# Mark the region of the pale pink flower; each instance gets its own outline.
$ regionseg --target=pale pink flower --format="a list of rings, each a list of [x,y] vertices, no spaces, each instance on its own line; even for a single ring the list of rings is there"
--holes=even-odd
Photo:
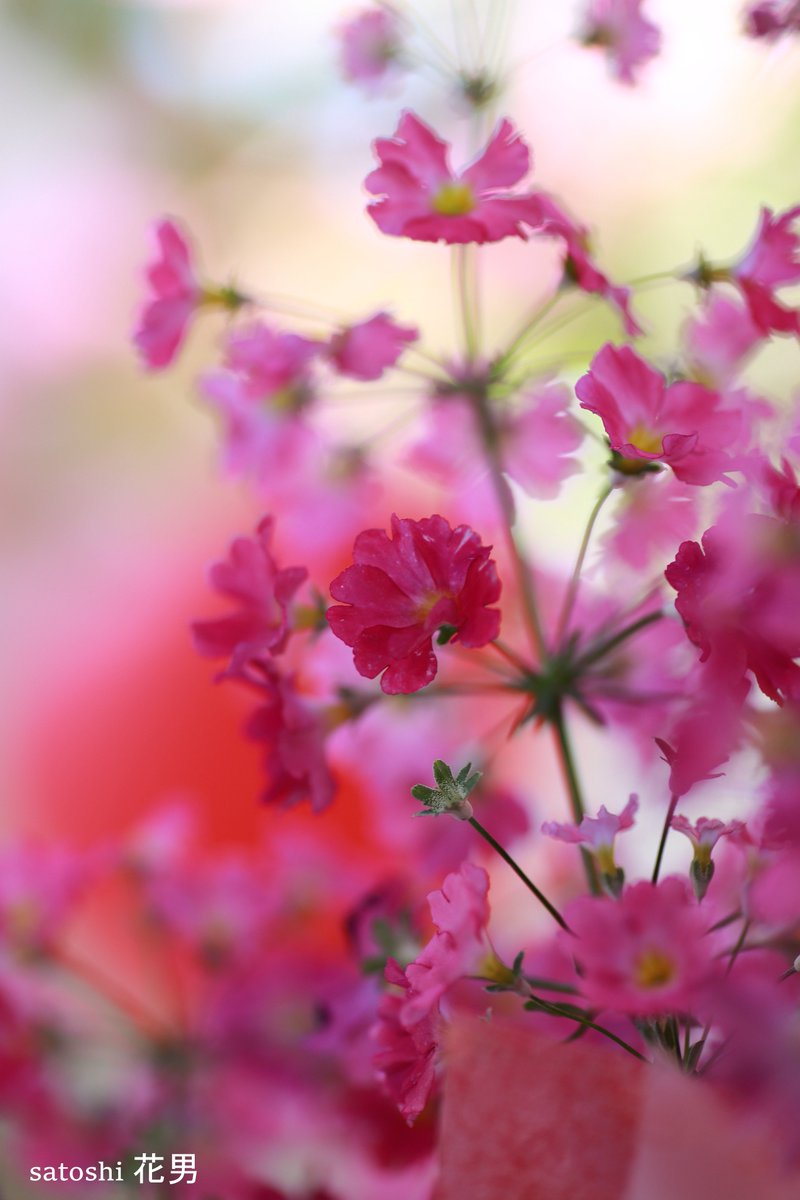
[[[155,234],[158,244],[158,255],[146,270],[152,295],[142,310],[134,336],[134,341],[146,366],[154,370],[166,367],[173,361],[184,340],[189,322],[194,312],[203,299],[203,290],[196,278],[189,245],[175,222],[164,219],[155,226]]]
[[[397,73],[403,49],[401,21],[387,4],[360,12],[348,21],[340,25],[336,31],[339,39],[340,62],[344,76],[350,82],[362,84],[370,94],[376,92]]]
[[[564,270],[566,279],[588,294],[598,294],[616,306],[621,316],[626,333],[630,336],[635,336],[643,332],[630,311],[630,288],[612,284],[596,265],[591,254],[590,237],[588,228],[574,221],[554,198],[543,192],[537,192],[541,208],[541,234],[562,237],[565,250]]]
[[[488,902],[489,878],[485,870],[469,862],[464,862],[457,873],[449,874],[440,889],[430,893],[428,897],[432,918],[437,932],[418,957],[406,967],[405,976],[410,986],[400,1014],[401,1025],[409,1029],[435,1009],[444,993],[464,976],[478,973],[482,964],[493,955],[486,933],[490,910]]]
[[[273,519],[266,516],[258,525],[255,538],[238,537],[231,543],[227,559],[214,563],[209,572],[210,583],[214,589],[237,604],[236,611],[217,619],[193,622],[192,630],[196,648],[204,656],[230,658],[230,671],[235,672],[249,658],[265,652],[276,654],[284,650],[290,633],[289,606],[297,590],[306,579],[308,573],[305,567],[278,568],[271,552]]]
[[[678,545],[696,532],[699,516],[698,494],[696,489],[678,479],[673,473],[662,472],[658,474],[648,473],[627,478],[623,486],[617,489],[618,502],[610,529],[603,537],[603,548],[635,570],[643,570],[657,562],[660,570],[666,556],[672,555]]]
[[[712,292],[706,304],[686,322],[683,331],[683,340],[692,373],[698,381],[713,388],[723,388],[730,384],[742,366],[764,338],[764,332],[754,321],[748,309],[722,293]]]
[[[671,877],[655,885],[644,881],[624,890],[617,901],[586,896],[573,900],[564,915],[574,936],[564,935],[581,970],[579,985],[582,994],[591,1005],[642,1016],[691,1011],[699,992],[715,973],[713,940],[706,935],[706,927],[700,911],[683,880]]]
[[[641,11],[643,0],[590,0],[586,14],[583,38],[584,44],[602,47],[606,50],[612,71],[619,81],[628,84],[635,84],[638,68],[660,53],[661,35],[659,28],[644,17]]]
[[[545,835],[568,843],[585,845],[596,857],[603,873],[614,875],[617,868],[614,858],[614,842],[617,834],[632,827],[639,804],[637,796],[631,795],[623,810],[619,814],[609,812],[605,806],[600,806],[596,817],[584,816],[579,825],[553,822],[544,823],[541,830]]]
[[[688,484],[703,485],[726,479],[725,472],[737,465],[729,452],[741,435],[742,415],[738,410],[725,408],[720,395],[696,383],[680,382],[667,385],[665,377],[627,346],[617,347],[607,344],[595,355],[588,372],[577,383],[575,389],[583,408],[601,417],[613,450],[626,461],[669,464],[677,478]]]
[[[381,165],[365,179],[366,190],[381,198],[367,206],[369,214],[384,233],[429,242],[444,241],[451,244],[496,242],[510,236],[528,238],[524,226],[535,227],[540,223],[540,201],[533,193],[513,193],[506,190],[520,181],[529,169],[530,159],[528,148],[509,120],[501,121],[484,152],[459,173],[454,173],[448,161],[449,145],[438,138],[432,129],[411,112],[403,113],[393,139],[378,138],[373,146]]]
[[[695,859],[705,865],[711,861],[712,851],[720,837],[741,833],[745,827],[742,821],[736,820],[726,823],[720,820],[701,817],[695,822],[691,822],[682,814],[675,814],[671,821],[672,828],[686,836],[692,844]]]
[[[419,334],[417,328],[398,325],[386,312],[379,312],[368,320],[348,326],[333,335],[328,344],[328,357],[338,373],[363,381],[371,381],[379,379],[387,369],[395,365],[408,345],[418,340]]]

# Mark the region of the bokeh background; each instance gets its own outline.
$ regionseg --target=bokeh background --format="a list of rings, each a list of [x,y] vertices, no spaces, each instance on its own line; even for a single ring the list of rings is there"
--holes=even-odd
[[[272,819],[255,803],[261,780],[257,750],[241,742],[237,701],[211,685],[209,664],[193,654],[187,623],[209,609],[204,566],[260,515],[251,492],[220,475],[215,423],[196,397],[195,376],[215,359],[219,324],[201,321],[176,369],[157,377],[144,374],[130,345],[153,218],[170,213],[190,228],[206,274],[361,315],[383,305],[423,329],[426,347],[447,354],[454,348],[449,265],[439,248],[383,238],[365,215],[362,181],[371,166],[370,140],[392,133],[400,107],[413,107],[466,153],[468,127],[454,91],[433,71],[398,84],[393,95],[370,98],[341,80],[332,29],[353,10],[337,0],[68,0],[6,0],[0,7],[0,76],[2,83],[0,402],[0,761],[0,831],[89,845],[110,841],[165,798],[189,795],[200,808],[208,844],[252,844]],[[664,48],[635,90],[613,83],[601,55],[574,43],[582,5],[534,0],[516,5],[511,27],[507,92],[503,104],[533,148],[535,182],[555,192],[596,231],[600,261],[620,282],[691,262],[700,246],[715,261],[735,256],[748,241],[761,203],[784,209],[800,196],[800,45],[761,46],[742,37],[738,0],[650,0],[649,13],[663,29]],[[484,255],[488,337],[498,343],[558,277],[557,256],[546,249],[504,244]],[[593,485],[577,479],[557,506],[533,507],[530,518],[541,560],[556,567],[572,560]],[[694,295],[677,285],[643,290],[637,308],[650,329],[643,351],[667,356]],[[781,344],[758,362],[758,379],[769,395],[791,397],[797,351]],[[547,351],[592,349],[616,330],[614,319],[594,307]],[[459,54],[473,52],[463,25],[455,36],[452,5],[429,0],[424,16]],[[120,909],[86,920],[85,944],[106,946]],[[125,938],[113,953],[129,962],[137,947]],[[390,408],[362,417],[377,430]],[[386,514],[365,513],[365,524],[384,523]],[[330,818],[346,837],[347,815]],[[611,767],[593,742],[600,771]]]

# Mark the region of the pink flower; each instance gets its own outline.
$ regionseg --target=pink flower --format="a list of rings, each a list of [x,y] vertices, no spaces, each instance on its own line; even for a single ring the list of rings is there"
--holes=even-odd
[[[711,853],[718,840],[724,836],[741,833],[745,827],[742,821],[736,820],[726,823],[719,820],[702,817],[692,824],[685,816],[676,813],[671,820],[672,828],[688,837],[692,845],[695,859],[706,865],[711,861]]]
[[[734,510],[704,534],[701,543],[683,542],[674,561],[666,569],[667,582],[677,591],[676,606],[691,641],[702,650],[701,661],[713,662],[719,675],[730,685],[751,670],[764,694],[776,701],[800,696],[800,669],[794,661],[800,654],[800,628],[796,619],[800,606],[800,556],[792,552],[796,532],[789,523],[759,514],[740,514]]]
[[[162,220],[154,227],[158,245],[158,255],[147,269],[147,277],[153,294],[142,310],[134,336],[134,341],[147,367],[154,370],[166,367],[173,361],[184,340],[189,322],[196,308],[203,302],[204,293],[195,275],[189,245],[176,224],[170,220]]]
[[[537,226],[540,222],[540,200],[532,193],[515,194],[506,192],[528,172],[530,159],[529,150],[509,120],[502,120],[483,153],[459,174],[454,174],[448,162],[448,144],[440,140],[431,128],[410,112],[403,113],[393,139],[377,139],[374,148],[381,165],[366,178],[365,188],[379,199],[368,206],[368,211],[383,233],[429,242],[443,241],[452,244],[496,242],[509,236],[528,237],[522,225]]]
[[[389,959],[385,973],[387,982],[403,989],[405,995],[386,992],[379,1001],[377,1021],[372,1030],[372,1035],[379,1048],[374,1057],[375,1068],[389,1095],[410,1125],[422,1111],[431,1095],[435,1080],[435,1061],[438,1050],[438,1012],[430,1011],[408,1027],[402,1022],[401,1017],[411,985],[396,961]]]
[[[697,490],[683,483],[672,474],[662,473],[629,477],[618,491],[619,497],[612,527],[602,539],[604,548],[632,568],[641,571],[658,562],[659,570],[666,557],[673,554],[676,546],[696,532],[698,520]]]
[[[720,395],[696,383],[682,382],[667,385],[663,376],[627,346],[617,347],[607,344],[594,357],[588,373],[578,380],[575,389],[583,408],[601,417],[613,451],[627,461],[670,465],[677,478],[686,483],[702,485],[725,479],[725,471],[736,466],[728,451],[740,434],[742,419],[740,412],[723,409]]]
[[[603,47],[607,51],[610,65],[617,79],[625,84],[634,84],[637,69],[659,53],[661,45],[661,36],[659,28],[641,14],[643,0],[591,0],[586,15],[586,27],[583,36],[584,44]]]
[[[630,311],[630,288],[613,285],[594,263],[590,250],[589,229],[575,222],[553,198],[544,192],[538,192],[537,196],[541,206],[542,223],[541,234],[562,237],[566,253],[564,265],[566,279],[574,283],[586,293],[600,295],[616,306],[622,317],[625,330],[629,336],[635,336],[643,332]]]
[[[580,991],[592,1006],[642,1016],[691,1011],[699,990],[714,973],[713,949],[699,910],[682,879],[668,878],[656,886],[644,881],[626,889],[617,901],[582,896],[567,907],[565,917],[575,936],[563,935],[581,969]]]
[[[687,321],[683,331],[683,339],[692,372],[699,381],[713,388],[722,388],[731,383],[747,358],[763,339],[764,333],[755,323],[748,309],[723,294],[714,291],[704,307]]]
[[[486,937],[486,927],[489,917],[488,893],[489,879],[485,869],[465,861],[458,872],[448,875],[441,888],[427,895],[432,917],[437,932],[415,961],[409,964],[404,973],[410,987],[399,1016],[402,1024],[408,1030],[433,1011],[446,991],[465,975],[477,973],[483,961],[491,957],[493,953]]]
[[[754,322],[766,335],[771,332],[800,334],[800,311],[782,306],[774,295],[777,287],[800,283],[800,233],[794,227],[800,214],[799,205],[776,217],[769,208],[762,208],[758,228],[751,244],[740,261],[727,271],[711,272],[712,277],[727,278],[738,286],[747,304]]]
[[[338,373],[363,381],[378,380],[387,369],[395,365],[407,345],[417,340],[419,336],[418,329],[411,327],[404,327],[394,322],[386,312],[380,312],[367,320],[344,328],[331,338],[328,348],[329,357]]]
[[[296,567],[279,569],[270,551],[273,527],[272,517],[265,517],[258,526],[256,539],[239,537],[231,544],[227,559],[214,564],[210,571],[210,584],[220,593],[238,603],[237,611],[219,619],[193,622],[192,629],[196,647],[200,653],[210,657],[230,657],[230,671],[235,672],[249,658],[267,652],[274,655],[284,649],[290,632],[288,608],[294,594],[307,577],[306,567]]]
[[[499,632],[500,612],[487,607],[499,599],[501,587],[490,552],[471,529],[463,525],[453,530],[445,519],[437,515],[418,521],[392,516],[392,539],[383,530],[368,530],[358,535],[354,545],[354,565],[347,568],[331,583],[331,596],[343,604],[329,607],[326,615],[334,634],[354,650],[354,663],[359,674],[372,679],[382,672],[381,687],[386,694],[414,692],[430,683],[436,675],[437,661],[432,649],[432,635],[443,628],[466,647],[477,648],[493,640]]]
[[[263,703],[252,716],[246,728],[249,738],[264,743],[266,750],[266,767],[269,784],[262,797],[264,803],[290,807],[309,799],[314,812],[322,811],[332,801],[335,788],[325,757],[325,738],[327,732],[323,717],[296,689],[293,676],[283,676],[269,659],[250,664],[245,678],[258,688]]]
[[[718,778],[720,773],[717,769],[727,761],[741,738],[743,709],[751,684],[743,675],[739,656],[735,655],[729,660],[721,656],[698,664],[692,673],[684,677],[682,684],[686,701],[681,707],[673,706],[671,725],[666,738],[657,737],[656,742],[670,768],[669,785],[671,795],[683,796],[700,781]]]
[[[595,818],[584,816],[579,825],[547,822],[542,825],[542,834],[569,843],[586,845],[597,858],[602,871],[609,875],[613,875],[617,869],[614,857],[614,841],[617,834],[632,827],[638,806],[638,797],[632,794],[622,812],[618,814],[609,812],[605,806],[601,806]]]
[[[374,92],[395,73],[402,51],[401,23],[398,17],[389,7],[382,7],[364,10],[338,28],[337,32],[340,44],[340,62],[345,77],[348,81],[364,85],[369,92]]]
[[[785,33],[800,32],[800,3],[796,0],[764,0],[752,6],[746,13],[746,31],[751,37],[775,40]]]

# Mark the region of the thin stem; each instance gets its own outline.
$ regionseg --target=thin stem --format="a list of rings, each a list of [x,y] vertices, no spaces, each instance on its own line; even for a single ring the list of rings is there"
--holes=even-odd
[[[574,1021],[598,1032],[607,1037],[640,1061],[649,1062],[647,1058],[623,1039],[604,1027],[599,1025],[584,1014],[580,1014],[567,1010],[562,1010],[557,1006],[542,1000],[538,997],[532,995],[531,999],[535,1002],[537,1007],[549,1015],[555,1016]]]
[[[567,589],[557,629],[556,640],[557,645],[561,642],[568,628],[580,585],[581,574],[595,524],[602,508],[614,489],[614,484],[610,483],[601,492],[590,513],[584,532],[575,564]]]
[[[678,795],[672,794],[663,826],[658,848],[652,878],[652,883],[656,884],[658,879],[667,838],[671,826],[671,822],[675,812],[679,799]]]
[[[739,954],[742,950],[752,922],[748,917],[743,923],[739,937],[731,953],[726,965],[725,976],[728,976]]]
[[[496,839],[479,823],[475,817],[471,817],[468,822],[484,840],[494,849],[556,921],[565,931],[570,932],[568,925],[560,913]]]
[[[562,292],[557,292],[542,305],[518,330],[505,350],[495,362],[495,370],[502,372],[528,337],[552,310],[562,296]]]
[[[495,638],[491,643],[487,644],[496,651],[517,670],[527,674],[528,667],[516,652],[499,639]]]
[[[462,331],[466,358],[468,363],[473,363],[478,355],[478,336],[475,317],[476,305],[474,290],[473,260],[470,253],[472,247],[465,245],[459,245],[454,248],[455,282],[457,298],[461,313]]]
[[[624,628],[614,635],[597,644],[578,660],[575,666],[581,669],[591,665],[603,657],[617,646],[644,628],[658,620],[662,619],[664,615],[662,611],[658,610],[642,617]]]
[[[579,824],[585,813],[585,809],[570,742],[560,702],[556,707],[553,720],[559,756],[569,795],[571,811],[575,824]],[[584,846],[580,846],[581,856],[590,891],[596,896],[601,890],[594,859]]]

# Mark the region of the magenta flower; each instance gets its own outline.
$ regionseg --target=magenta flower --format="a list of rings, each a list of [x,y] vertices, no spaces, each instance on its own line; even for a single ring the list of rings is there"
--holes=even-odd
[[[796,619],[800,606],[800,559],[790,553],[796,533],[789,523],[756,513],[743,516],[734,511],[703,534],[701,545],[693,541],[684,542],[665,572],[668,583],[677,591],[676,608],[684,622],[689,639],[701,650],[701,661],[716,665],[716,674],[728,689],[751,671],[764,694],[775,701],[800,697],[800,670],[795,661],[800,655],[800,628]]]
[[[755,323],[748,309],[727,296],[714,292],[704,307],[687,321],[683,331],[683,340],[692,372],[699,381],[713,388],[723,388],[732,382],[742,365],[763,339],[764,333]]]
[[[400,326],[386,312],[380,312],[367,320],[344,328],[332,337],[328,346],[328,356],[338,373],[363,381],[371,381],[379,379],[387,369],[395,365],[407,346],[418,339],[419,335],[417,328]]]
[[[410,1125],[422,1111],[433,1089],[438,1048],[438,1011],[429,1012],[408,1028],[400,1019],[411,986],[405,973],[393,959],[388,959],[384,976],[387,982],[402,989],[405,994],[385,993],[379,1001],[377,1022],[370,1031],[379,1048],[374,1057],[374,1066],[389,1095]]]
[[[663,376],[627,346],[617,347],[607,344],[594,356],[588,373],[578,380],[575,390],[583,408],[601,417],[613,451],[630,462],[663,463],[671,467],[677,478],[686,483],[702,485],[725,479],[725,471],[736,465],[728,452],[741,432],[741,413],[724,409],[720,395],[696,383],[682,382],[667,385]]]
[[[632,1015],[646,1016],[691,1011],[699,990],[714,973],[714,948],[699,910],[682,879],[669,878],[656,885],[644,881],[626,889],[617,901],[587,896],[574,900],[564,913],[574,936],[563,936],[581,969],[580,990],[590,1004],[599,1009],[612,1009]]]
[[[266,751],[265,763],[269,784],[262,796],[264,803],[290,807],[309,799],[313,811],[318,812],[326,808],[333,798],[335,787],[325,756],[325,739],[327,731],[323,714],[298,692],[293,676],[283,676],[270,660],[260,660],[258,674],[252,669],[247,672],[247,681],[258,687],[262,702],[247,724],[246,730],[249,737],[264,744]]]
[[[545,835],[568,843],[585,845],[596,857],[603,873],[613,876],[617,869],[614,857],[614,841],[617,834],[632,827],[638,807],[638,797],[632,794],[622,812],[618,814],[609,812],[605,806],[600,806],[597,817],[584,816],[579,825],[547,822],[542,825],[542,831]]]
[[[368,530],[358,535],[354,545],[354,564],[346,568],[330,585],[331,596],[342,603],[329,608],[326,616],[335,635],[353,649],[356,671],[370,679],[382,674],[381,687],[386,694],[411,693],[429,684],[437,673],[437,661],[431,644],[434,633],[443,629],[466,647],[477,648],[493,640],[499,632],[500,612],[488,607],[499,599],[501,586],[490,551],[470,528],[462,524],[454,529],[439,514],[419,521],[392,516],[392,539],[382,530]]]
[[[775,295],[776,288],[800,282],[800,232],[794,228],[800,213],[799,205],[776,217],[769,208],[762,208],[758,228],[751,244],[740,261],[730,268],[729,272],[718,272],[720,279],[728,278],[739,287],[756,325],[767,335],[771,332],[800,334],[800,311],[795,308],[788,308],[779,303]]]
[[[598,294],[615,305],[621,315],[626,333],[630,336],[635,336],[643,332],[630,311],[630,289],[624,286],[612,285],[605,275],[599,270],[590,253],[589,230],[572,219],[554,199],[545,193],[537,193],[542,209],[542,234],[557,236],[563,239],[566,253],[564,267],[567,278],[573,281],[580,289],[589,294]]]
[[[239,537],[231,544],[227,559],[213,564],[210,571],[210,581],[215,590],[239,604],[235,612],[221,618],[194,622],[192,628],[196,649],[205,656],[230,658],[229,671],[236,672],[248,659],[264,653],[276,654],[284,649],[290,632],[288,608],[295,593],[308,576],[305,567],[278,568],[270,550],[273,528],[272,517],[265,517],[258,526],[256,539]]]
[[[586,25],[583,37],[584,44],[601,47],[606,50],[612,71],[619,81],[628,84],[635,84],[638,68],[659,54],[661,44],[661,34],[659,28],[644,17],[641,12],[643,0],[590,0],[586,16]]]
[[[541,222],[540,201],[533,193],[514,194],[505,190],[519,182],[529,169],[530,159],[528,148],[509,120],[501,121],[484,152],[459,174],[453,173],[448,160],[449,145],[438,138],[432,129],[411,112],[403,113],[393,139],[378,138],[373,146],[381,165],[365,179],[366,190],[381,198],[369,205],[367,210],[383,233],[429,242],[443,241],[452,244],[496,242],[510,236],[528,238],[523,226],[537,227]]]
[[[337,32],[340,45],[340,62],[344,76],[350,82],[364,85],[369,92],[374,93],[396,73],[402,50],[402,33],[400,20],[394,12],[383,7],[364,10],[338,28]]]
[[[184,340],[190,319],[198,306],[203,302],[204,292],[196,278],[189,245],[178,227],[173,221],[164,219],[155,226],[155,234],[158,244],[158,255],[147,268],[147,277],[152,294],[142,310],[134,336],[134,341],[146,366],[153,370],[165,368],[173,361]]]

